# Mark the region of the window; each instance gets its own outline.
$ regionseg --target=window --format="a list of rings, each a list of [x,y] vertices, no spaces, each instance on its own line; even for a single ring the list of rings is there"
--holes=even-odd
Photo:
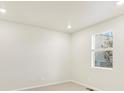
[[[113,67],[113,37],[112,32],[106,32],[102,33],[98,33],[92,36],[92,66],[98,68],[105,68],[112,69]]]

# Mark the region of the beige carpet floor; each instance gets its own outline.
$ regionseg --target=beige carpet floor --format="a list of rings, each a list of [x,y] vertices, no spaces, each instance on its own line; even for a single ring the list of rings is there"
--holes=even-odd
[[[68,83],[64,83],[53,85],[43,87],[39,87],[25,90],[23,91],[89,91],[85,88],[87,87],[82,86],[72,82],[66,82]]]

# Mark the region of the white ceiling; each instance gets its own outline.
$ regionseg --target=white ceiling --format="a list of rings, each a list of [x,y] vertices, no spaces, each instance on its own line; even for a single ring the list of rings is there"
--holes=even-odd
[[[117,6],[115,1],[111,2],[113,1],[92,1],[74,1],[76,2],[70,1],[58,1],[60,2],[55,1],[51,2],[35,1],[23,1],[19,2],[15,1],[11,2],[0,2],[0,7],[4,7],[7,11],[8,12],[4,14],[0,14],[0,19],[2,19],[16,22],[21,23],[34,25],[53,30],[70,32],[77,31],[81,29],[85,28],[89,26],[100,22],[116,16],[123,14],[124,10],[124,6]],[[70,30],[67,29],[68,22],[70,22],[72,26],[72,29]]]

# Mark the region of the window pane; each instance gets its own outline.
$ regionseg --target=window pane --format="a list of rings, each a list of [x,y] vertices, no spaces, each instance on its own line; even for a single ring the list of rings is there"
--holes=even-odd
[[[95,66],[98,67],[103,67],[112,68],[113,66],[113,62],[112,64],[113,60],[112,61],[113,57],[112,59],[113,55],[113,52],[111,51],[98,51],[100,52],[95,52]]]
[[[104,32],[106,33],[96,34],[95,37],[95,49],[108,48],[112,48],[113,46],[113,40],[112,42],[113,39],[112,32]]]

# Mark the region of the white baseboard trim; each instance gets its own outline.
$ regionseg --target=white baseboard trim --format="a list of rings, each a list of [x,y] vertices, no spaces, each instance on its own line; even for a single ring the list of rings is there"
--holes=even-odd
[[[68,80],[64,81],[60,81],[58,82],[45,84],[32,86],[23,88],[12,90],[13,91],[21,91],[34,88],[41,87],[43,87],[53,85],[64,83],[71,82],[71,80]]]
[[[85,87],[90,88],[96,91],[104,91],[100,89],[90,85],[79,82],[80,81],[71,80],[71,82],[81,85]]]
[[[64,83],[71,82],[78,84],[85,87],[90,88],[96,91],[104,91],[100,89],[90,85],[82,83],[78,81],[72,80],[67,80],[65,81],[61,81],[53,83],[44,84],[40,85],[32,86],[24,88],[16,89],[11,91],[21,91],[34,88],[40,87],[44,87],[48,86],[53,85]]]

